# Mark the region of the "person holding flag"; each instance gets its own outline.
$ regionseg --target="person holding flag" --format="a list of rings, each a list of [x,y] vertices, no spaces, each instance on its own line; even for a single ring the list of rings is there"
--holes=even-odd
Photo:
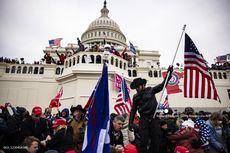
[[[130,114],[129,125],[129,130],[133,130],[133,125],[134,117],[137,111],[137,109],[140,115],[140,120],[139,124],[141,140],[140,153],[147,153],[148,151],[148,145],[149,140],[150,138],[151,142],[149,150],[149,153],[159,153],[159,134],[160,132],[159,119],[154,116],[156,108],[158,105],[158,103],[156,99],[155,94],[158,93],[163,90],[165,82],[166,82],[166,86],[171,77],[171,75],[173,71],[173,66],[169,66],[168,71],[168,73],[169,77],[166,77],[162,83],[154,87],[145,87],[147,81],[146,79],[138,78],[134,79],[130,86],[132,90],[133,89],[136,89],[137,93],[133,96],[133,102]]]

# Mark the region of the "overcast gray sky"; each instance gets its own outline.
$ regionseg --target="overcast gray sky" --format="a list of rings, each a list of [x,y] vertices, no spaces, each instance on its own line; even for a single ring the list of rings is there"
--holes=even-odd
[[[230,0],[142,0],[107,0],[107,7],[109,10],[109,17],[116,21],[125,35],[128,43],[130,41],[141,49],[148,50],[158,50],[161,55],[160,61],[162,66],[167,67],[172,61],[182,30],[183,24],[187,25],[186,31],[193,40],[198,49],[209,63],[213,63],[216,56],[230,53]],[[43,50],[48,44],[48,39],[63,37],[62,46],[66,46],[69,43],[76,43],[76,38],[81,36],[91,22],[100,16],[100,10],[103,6],[104,0],[0,0],[0,56],[15,58],[24,57],[26,62],[31,62],[40,60],[43,56]],[[183,62],[184,42],[183,38],[175,62]]]

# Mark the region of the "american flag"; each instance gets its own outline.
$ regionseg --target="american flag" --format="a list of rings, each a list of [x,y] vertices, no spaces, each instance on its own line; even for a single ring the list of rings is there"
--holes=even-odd
[[[164,109],[169,108],[168,95],[166,95],[164,103],[162,105],[163,110]]]
[[[59,38],[55,39],[49,40],[49,43],[50,47],[57,46],[59,46],[57,47],[61,46],[61,42],[62,38]]]
[[[220,101],[219,97],[216,90],[212,77],[208,71],[208,67],[205,60],[202,55],[199,52],[195,45],[191,39],[186,33],[185,36],[185,45],[184,66],[184,97],[193,98],[201,98],[212,99]]]
[[[122,78],[121,88],[119,93],[118,94],[114,107],[114,109],[118,115],[122,114],[127,113],[129,114],[132,106],[132,102],[130,98],[129,93],[126,82],[124,78]]]

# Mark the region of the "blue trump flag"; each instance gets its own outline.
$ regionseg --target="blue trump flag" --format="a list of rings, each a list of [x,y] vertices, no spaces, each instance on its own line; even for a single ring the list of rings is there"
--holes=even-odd
[[[134,54],[136,54],[136,50],[134,46],[131,42],[129,42],[130,46],[129,45],[130,51]]]
[[[92,93],[92,97],[88,112],[88,121],[86,130],[84,138],[83,148],[82,149],[83,153],[110,153],[110,149],[109,126],[109,101],[108,80],[108,68],[106,64],[104,64],[103,69],[102,75],[98,82],[97,86],[93,94]]]

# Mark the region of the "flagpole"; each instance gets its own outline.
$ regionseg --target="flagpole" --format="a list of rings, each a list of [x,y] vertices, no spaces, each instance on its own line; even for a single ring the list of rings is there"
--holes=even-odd
[[[156,106],[154,114],[153,118],[155,118],[157,110],[160,104],[163,97],[163,96],[165,89],[167,81],[169,77],[169,72],[167,72],[166,78],[166,82],[165,80],[164,84],[161,96],[159,102],[157,104],[157,108]],[[171,66],[173,66],[175,60],[179,47],[180,44],[184,33],[185,31],[186,25],[184,25],[182,29],[182,32],[177,46],[174,56],[174,58],[173,58]]]

